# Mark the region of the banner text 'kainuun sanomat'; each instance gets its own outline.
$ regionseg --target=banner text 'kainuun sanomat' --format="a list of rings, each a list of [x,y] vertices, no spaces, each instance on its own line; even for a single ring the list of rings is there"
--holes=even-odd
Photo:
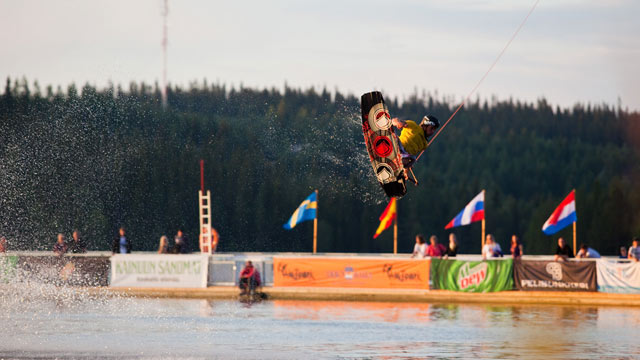
[[[202,288],[207,286],[208,264],[208,256],[204,255],[139,255],[123,254],[111,256],[111,286],[146,287]]]

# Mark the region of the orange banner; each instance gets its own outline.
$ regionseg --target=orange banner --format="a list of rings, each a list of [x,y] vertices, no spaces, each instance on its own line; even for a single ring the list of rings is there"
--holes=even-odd
[[[274,257],[274,287],[313,287],[386,288],[429,289],[429,279],[430,261],[426,259],[405,260],[391,259],[325,258],[290,258]]]

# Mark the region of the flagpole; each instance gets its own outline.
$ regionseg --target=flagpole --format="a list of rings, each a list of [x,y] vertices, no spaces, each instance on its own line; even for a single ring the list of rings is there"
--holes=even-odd
[[[396,212],[396,217],[394,220],[394,254],[397,254],[397,234],[398,230],[397,221],[397,214]]]
[[[485,191],[484,189],[482,190],[483,196],[483,200],[484,198],[485,205],[483,206],[485,210],[485,215],[483,216],[482,223],[481,243],[481,253],[485,243],[485,235],[486,225],[485,221],[486,215],[486,200]]]
[[[576,222],[573,222],[573,247],[574,257],[576,254]]]
[[[577,234],[577,230],[576,221],[574,221],[573,224],[573,247],[574,257],[576,254],[576,250]],[[574,202],[575,200],[575,187],[572,191],[574,192]],[[577,213],[577,208],[576,211]]]
[[[481,250],[483,249],[485,241],[485,219],[483,219],[482,221],[482,225],[481,242]]]
[[[314,218],[313,247],[313,254],[316,254],[317,250],[317,228],[318,210],[318,206],[316,206],[316,217]],[[317,189],[315,190],[316,196],[316,203],[318,203],[318,191]]]

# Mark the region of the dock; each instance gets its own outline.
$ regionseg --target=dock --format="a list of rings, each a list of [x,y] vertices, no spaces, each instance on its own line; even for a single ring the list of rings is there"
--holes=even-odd
[[[483,293],[469,293],[444,290],[372,289],[334,288],[282,288],[264,287],[260,290],[265,293],[269,300],[304,300],[327,301],[359,301],[394,302],[479,304],[522,305],[555,305],[640,307],[640,294],[621,294],[593,292],[507,291]],[[230,300],[239,298],[239,288],[230,286],[214,286],[205,288],[127,288],[121,287],[95,288],[91,291],[102,292],[106,291],[115,294],[127,296],[161,298],[176,298],[220,300],[225,299]]]

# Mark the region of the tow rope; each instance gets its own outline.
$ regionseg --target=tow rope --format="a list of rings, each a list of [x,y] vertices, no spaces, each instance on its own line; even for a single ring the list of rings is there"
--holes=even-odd
[[[466,103],[479,87],[495,66],[522,28],[526,22],[537,6],[540,0],[536,0],[535,2],[525,17],[511,37],[489,68],[471,91],[448,119],[438,131],[434,135],[428,143],[427,148],[429,147],[438,136],[444,129],[447,125],[456,115],[459,111]],[[426,149],[417,156],[416,161],[419,159]]]

